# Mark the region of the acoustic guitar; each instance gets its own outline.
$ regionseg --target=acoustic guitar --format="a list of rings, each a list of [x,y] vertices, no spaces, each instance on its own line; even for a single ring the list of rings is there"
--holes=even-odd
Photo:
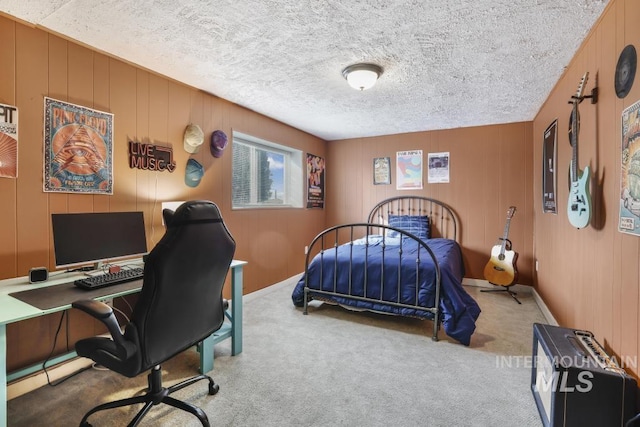
[[[501,243],[494,246],[491,251],[491,256],[484,269],[484,276],[487,281],[495,285],[505,286],[509,286],[513,284],[517,278],[517,272],[516,263],[518,255],[512,248],[511,242],[508,238],[510,222],[516,210],[515,206],[511,206],[507,213],[507,218],[503,237],[500,239]]]
[[[572,98],[570,102],[573,106],[570,120],[569,133],[570,140],[572,147],[572,157],[569,174],[569,193],[567,209],[568,218],[571,225],[579,229],[585,227],[589,224],[591,216],[590,175],[590,170],[588,165],[584,170],[580,170],[578,166],[578,138],[580,122],[579,115],[578,106],[584,98],[584,87],[588,79],[589,72],[586,72],[582,78],[575,95]]]

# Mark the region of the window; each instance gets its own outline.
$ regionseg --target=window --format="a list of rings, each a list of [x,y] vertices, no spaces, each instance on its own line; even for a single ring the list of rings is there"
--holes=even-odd
[[[302,207],[303,178],[302,173],[302,152],[277,144],[259,139],[242,133],[234,132],[232,148],[232,208],[295,207]]]

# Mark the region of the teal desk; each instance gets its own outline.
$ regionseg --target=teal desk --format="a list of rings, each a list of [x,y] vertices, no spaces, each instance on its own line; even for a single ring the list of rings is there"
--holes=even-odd
[[[7,427],[7,382],[14,380],[43,369],[41,363],[7,375],[6,366],[6,352],[7,348],[6,325],[12,323],[69,309],[71,308],[71,300],[66,304],[49,309],[40,309],[11,296],[12,293],[64,284],[81,277],[83,273],[53,273],[48,281],[36,284],[30,284],[27,277],[0,280],[0,427]],[[200,372],[204,373],[213,370],[214,350],[214,344],[231,337],[231,345],[232,355],[236,355],[242,352],[242,307],[243,285],[243,268],[245,261],[233,260],[230,267],[231,283],[231,294],[230,309],[224,314],[230,322],[225,322],[220,330],[213,334],[197,346],[200,353]],[[94,299],[105,300],[138,292],[143,281],[139,281],[140,286],[136,286],[131,289],[119,290],[119,285],[107,289],[113,292]],[[49,361],[52,365],[77,356],[73,351],[72,353],[58,357]]]

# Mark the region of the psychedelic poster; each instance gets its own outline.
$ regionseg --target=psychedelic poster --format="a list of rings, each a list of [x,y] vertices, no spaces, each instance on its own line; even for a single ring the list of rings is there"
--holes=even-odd
[[[18,152],[18,111],[17,107],[8,105],[0,104],[0,177],[13,178],[17,178],[18,166],[17,158]]]
[[[621,175],[620,208],[619,223],[618,228],[620,232],[636,235],[640,235],[640,118],[638,114],[640,110],[640,100],[627,108],[622,112]]]
[[[396,152],[396,189],[401,190],[422,189],[423,187],[422,176],[423,172],[422,154],[422,150],[414,150],[410,151]]]
[[[307,208],[324,208],[324,182],[325,160],[321,157],[307,153],[307,180],[308,184],[307,199]]]
[[[109,194],[113,194],[113,114],[99,111],[45,97],[44,116],[44,192],[59,192]]]

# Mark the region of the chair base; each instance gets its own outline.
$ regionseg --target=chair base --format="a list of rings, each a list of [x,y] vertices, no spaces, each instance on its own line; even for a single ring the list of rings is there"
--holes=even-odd
[[[156,365],[148,375],[148,387],[147,392],[143,395],[124,399],[99,405],[87,412],[80,423],[80,427],[91,427],[88,418],[93,414],[99,411],[137,404],[143,403],[144,405],[128,425],[128,427],[134,427],[138,425],[142,419],[149,411],[153,406],[164,403],[195,415],[201,422],[204,427],[210,427],[207,415],[199,408],[191,404],[176,399],[169,396],[173,392],[180,390],[201,380],[209,380],[209,395],[215,395],[219,390],[219,386],[215,384],[212,378],[206,375],[200,375],[193,377],[167,388],[162,386],[161,369],[160,365]]]
[[[505,286],[492,284],[492,285],[496,286],[500,286],[503,288],[501,289],[482,289],[481,292],[507,292],[518,304],[522,304],[521,303],[516,296],[517,292],[511,290],[510,288],[515,285],[511,285]]]

